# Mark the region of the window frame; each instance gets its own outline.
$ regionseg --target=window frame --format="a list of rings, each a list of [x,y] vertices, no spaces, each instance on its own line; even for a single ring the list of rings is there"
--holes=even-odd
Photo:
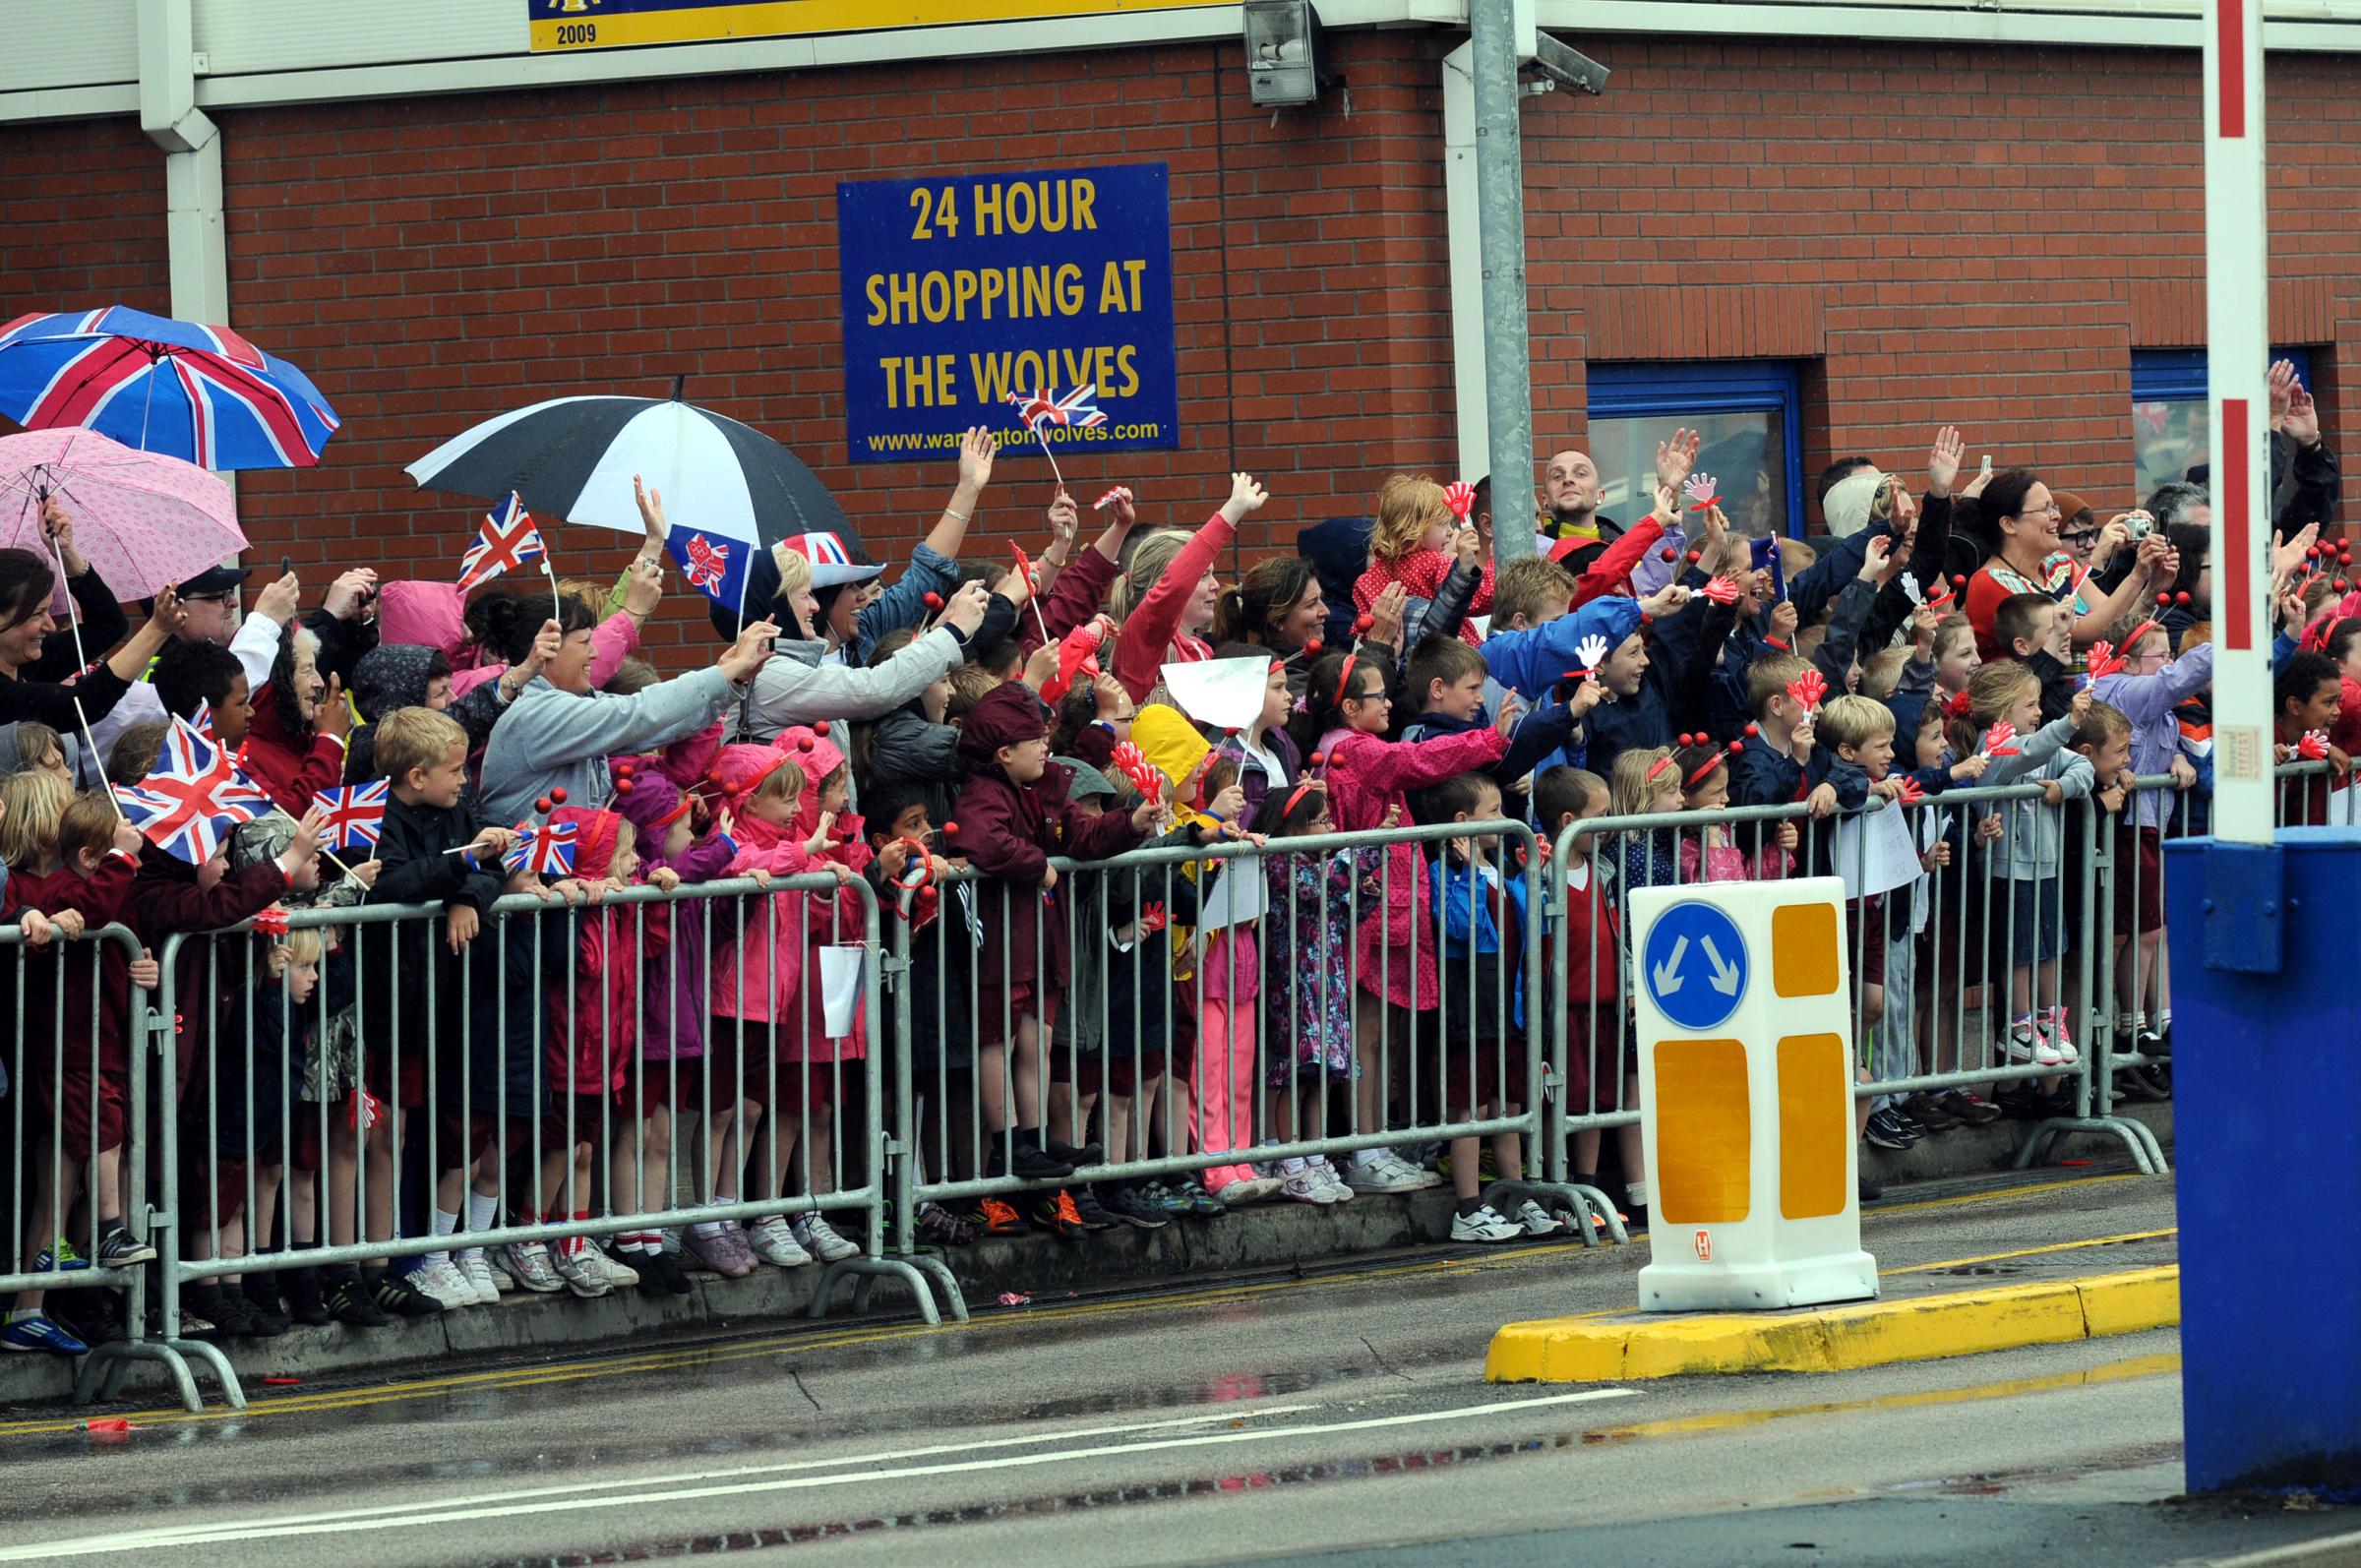
[[[2189,348],[2152,348],[2132,350],[2130,364],[2131,403],[2206,399],[2210,394],[2209,351],[2203,347]],[[2304,344],[2274,345],[2270,351],[2270,360],[2286,359],[2293,364],[2299,380],[2306,388],[2312,387],[2313,345]]]
[[[1675,418],[1685,414],[1777,411],[1782,415],[1782,439],[1789,536],[1802,537],[1807,524],[1803,505],[1800,362],[1780,359],[1701,361],[1592,361],[1587,367],[1587,419]]]

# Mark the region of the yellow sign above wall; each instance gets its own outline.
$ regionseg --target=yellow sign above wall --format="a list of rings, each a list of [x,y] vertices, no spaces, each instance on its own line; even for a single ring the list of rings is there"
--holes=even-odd
[[[532,52],[555,52],[1003,21],[1181,9],[1205,0],[528,0]]]

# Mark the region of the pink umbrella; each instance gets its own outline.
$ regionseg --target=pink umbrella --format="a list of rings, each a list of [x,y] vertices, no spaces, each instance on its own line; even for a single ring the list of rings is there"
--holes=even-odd
[[[0,546],[52,554],[39,526],[42,500],[54,495],[73,516],[77,547],[121,599],[152,597],[158,589],[194,576],[247,548],[230,489],[221,479],[180,458],[139,451],[84,428],[66,427],[0,438]]]

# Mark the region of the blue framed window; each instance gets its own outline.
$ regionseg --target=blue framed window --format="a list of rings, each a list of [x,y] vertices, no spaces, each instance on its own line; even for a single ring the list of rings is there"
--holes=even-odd
[[[1798,366],[1792,361],[1742,360],[1706,362],[1592,362],[1588,368],[1589,449],[1605,488],[1603,511],[1627,523],[1651,508],[1656,446],[1679,426],[1695,428],[1702,438],[1696,469],[1713,475],[1733,527],[1748,534],[1803,532]]]
[[[2206,349],[2134,350],[2131,363],[2135,448],[2139,497],[2146,497],[2159,484],[2182,479],[2193,465],[2210,462],[2208,394],[2210,386]],[[2272,359],[2289,359],[2304,386],[2312,386],[2311,349],[2302,345],[2273,347]]]

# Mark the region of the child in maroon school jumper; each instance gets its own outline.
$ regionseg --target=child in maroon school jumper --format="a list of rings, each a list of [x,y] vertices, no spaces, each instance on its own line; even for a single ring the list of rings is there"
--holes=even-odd
[[[982,1040],[999,1040],[1012,1053],[1016,1105],[1005,1105],[1002,1073],[986,1069],[977,1074],[987,1125],[996,1134],[1014,1126],[1016,1149],[1008,1171],[1024,1179],[1057,1179],[1072,1174],[1072,1164],[1044,1142],[1041,1106],[1041,1044],[1070,978],[1065,916],[1058,901],[1058,875],[1049,859],[1059,854],[1080,860],[1103,860],[1139,845],[1162,810],[1147,800],[1131,812],[1085,816],[1066,800],[1071,771],[1050,759],[1048,714],[1031,689],[1009,682],[986,694],[964,720],[958,750],[968,777],[945,834],[945,852],[962,857],[994,882],[978,889],[984,938],[979,973]],[[995,1139],[991,1175],[1003,1174],[1001,1145]]]

